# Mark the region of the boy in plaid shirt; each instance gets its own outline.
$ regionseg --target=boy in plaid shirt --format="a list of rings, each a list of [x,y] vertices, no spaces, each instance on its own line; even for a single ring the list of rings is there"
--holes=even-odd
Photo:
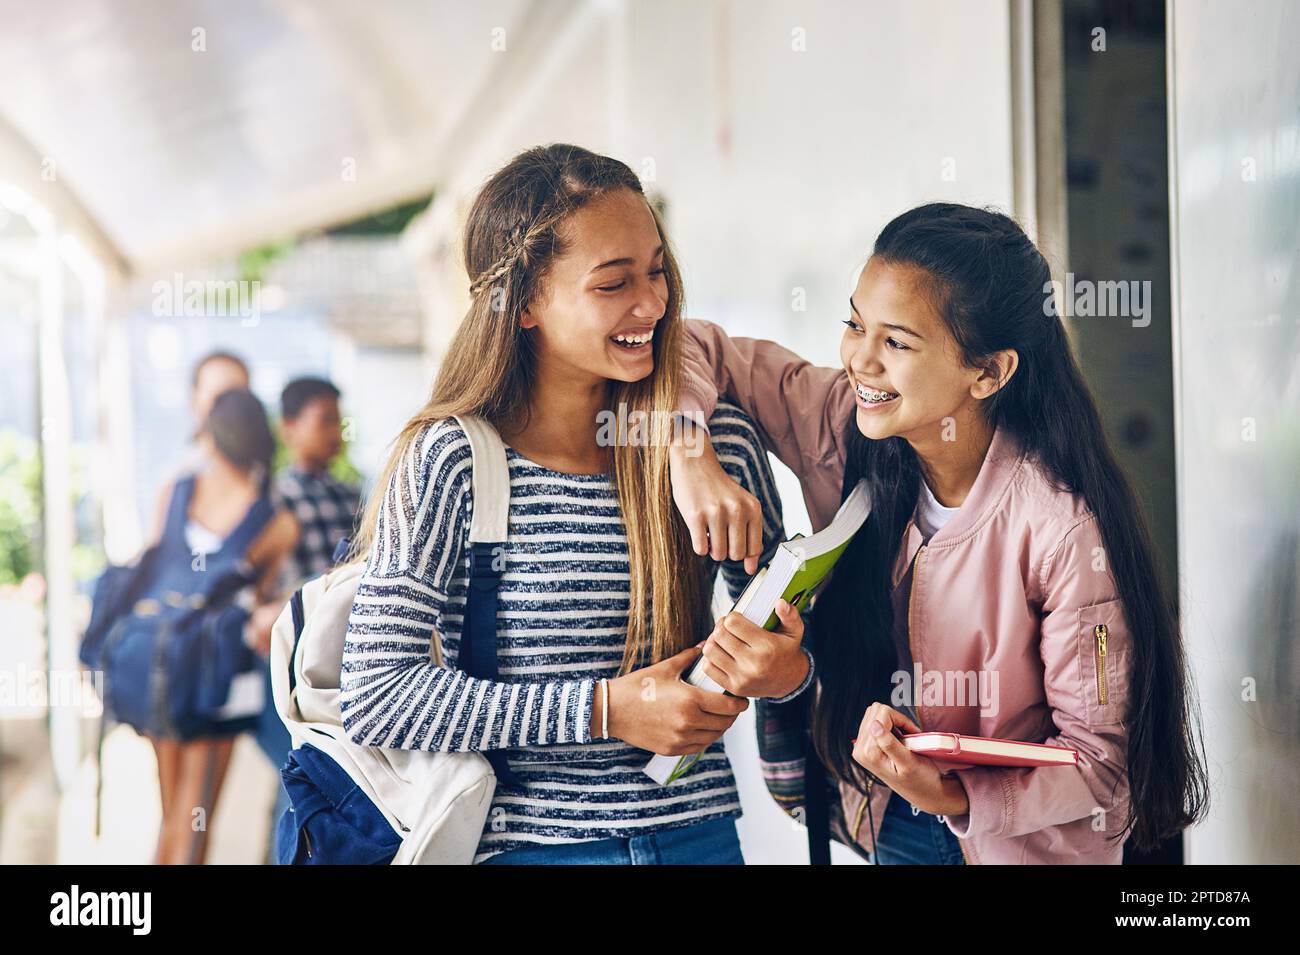
[[[339,391],[330,381],[306,376],[289,382],[281,394],[281,433],[290,455],[290,463],[276,478],[271,489],[274,503],[292,512],[301,529],[292,564],[282,577],[284,598],[259,609],[254,623],[264,644],[269,647],[269,630],[289,594],[308,580],[331,570],[334,550],[341,539],[352,536],[361,504],[360,489],[334,479],[326,470],[343,445],[339,406]],[[258,744],[277,769],[285,763],[293,741],[274,707],[267,670],[266,704],[257,734]],[[273,814],[268,862],[274,862],[275,828],[290,802],[281,784]]]
[[[332,569],[334,551],[340,540],[352,536],[361,503],[360,489],[337,480],[328,473],[329,464],[340,451],[342,443],[338,388],[325,379],[305,377],[291,381],[282,392],[282,435],[291,455],[291,463],[275,479],[274,496],[279,506],[288,509],[299,522],[301,532],[295,555],[297,585]]]

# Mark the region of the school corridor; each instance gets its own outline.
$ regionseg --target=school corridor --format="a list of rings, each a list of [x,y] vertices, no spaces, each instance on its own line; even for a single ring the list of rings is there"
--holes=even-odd
[[[182,774],[127,724],[109,725],[98,775],[99,688],[79,657],[101,574],[168,540],[176,580],[198,580],[204,559],[257,567],[241,654],[269,653],[272,603],[330,566],[337,544],[352,535],[402,428],[425,406],[466,314],[491,318],[479,296],[487,280],[528,264],[531,224],[512,225],[510,250],[468,277],[462,239],[488,177],[530,146],[569,142],[617,160],[644,190],[637,214],[671,236],[686,318],[708,320],[735,338],[770,339],[843,378],[855,285],[886,222],[922,203],[956,204],[1010,215],[1050,267],[1045,313],[1059,318],[1150,534],[1159,582],[1173,596],[1206,755],[1210,810],[1196,825],[1129,863],[1300,863],[1300,58],[1300,4],[1289,0],[809,0],[512,0],[400,1],[0,0],[0,863],[151,863],[169,790],[174,807],[189,798]],[[264,864],[281,785],[269,752],[288,755],[254,679],[221,710],[222,730],[238,731],[213,818],[205,820],[208,864]],[[749,864],[806,864],[807,833],[772,797],[788,781],[764,780],[753,706],[724,736],[738,791],[740,843]],[[840,473],[820,466],[805,480],[771,454],[786,538],[814,530],[810,486],[838,494]],[[1106,629],[1079,624],[1078,647],[1093,715],[1105,709]],[[652,352],[639,311],[598,343],[627,369]],[[510,651],[575,663],[609,634],[568,636],[547,652],[528,628]],[[803,417],[765,433],[777,442],[813,432],[827,407],[791,404]],[[858,420],[896,398],[881,379],[856,380]],[[244,528],[272,557],[222,551]],[[577,600],[604,578],[585,568],[566,599]],[[863,864],[863,854],[836,841],[834,864]],[[776,396],[799,386],[775,374],[759,383]],[[468,363],[462,380],[481,386],[493,370]],[[571,520],[606,520],[595,506],[573,506]],[[395,645],[410,616],[384,620]],[[186,841],[176,813],[167,845]]]

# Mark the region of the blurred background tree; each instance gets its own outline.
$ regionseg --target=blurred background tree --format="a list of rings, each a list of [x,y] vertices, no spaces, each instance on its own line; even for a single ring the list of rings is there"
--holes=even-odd
[[[17,584],[30,573],[43,571],[42,527],[41,522],[43,495],[41,463],[37,442],[11,429],[0,429],[0,584]],[[101,546],[75,543],[71,557],[74,577],[79,582],[89,581],[101,571],[106,562]],[[85,509],[87,489],[87,456],[85,447],[75,446],[71,449],[72,495],[79,514]]]

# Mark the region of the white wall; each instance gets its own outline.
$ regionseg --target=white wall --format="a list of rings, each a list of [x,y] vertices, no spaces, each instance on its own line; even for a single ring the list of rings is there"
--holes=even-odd
[[[368,494],[377,480],[387,458],[390,446],[410,418],[422,407],[430,392],[432,377],[427,360],[417,351],[409,349],[388,349],[359,346],[348,335],[332,334],[330,361],[332,378],[343,391],[344,423],[350,443],[349,458],[364,476],[363,491]]]

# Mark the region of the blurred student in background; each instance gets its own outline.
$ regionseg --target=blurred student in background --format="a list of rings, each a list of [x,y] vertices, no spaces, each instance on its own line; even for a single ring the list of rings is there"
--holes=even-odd
[[[166,471],[169,483],[185,475],[195,473],[205,467],[207,463],[198,440],[198,436],[217,396],[229,390],[250,390],[250,373],[246,362],[236,354],[223,350],[215,350],[207,353],[196,362],[191,373],[190,409],[193,427],[188,437],[188,443],[179,457]]]
[[[338,388],[322,378],[302,377],[290,382],[282,392],[282,437],[289,453],[290,463],[276,477],[275,494],[278,501],[295,515],[302,530],[294,556],[296,575],[300,583],[328,571],[334,565],[333,554],[340,541],[352,536],[360,506],[360,488],[343,482],[330,475],[329,468],[342,449],[342,432]]]
[[[301,534],[275,597],[254,614],[257,645],[269,649],[270,629],[290,594],[308,580],[327,572],[333,565],[333,553],[341,540],[352,536],[360,504],[360,489],[331,477],[328,469],[343,447],[338,388],[328,381],[314,376],[292,380],[281,393],[281,436],[289,456],[289,463],[275,478],[272,493],[277,506],[295,517]],[[269,669],[265,671],[265,705],[257,731],[258,744],[277,770],[283,766],[292,747],[291,737],[273,706]],[[274,865],[274,826],[290,802],[282,784],[278,785],[266,860]]]
[[[275,591],[285,562],[290,558],[299,536],[296,521],[286,512],[276,513],[246,547],[230,545],[257,510],[267,508],[274,441],[261,404],[247,389],[230,389],[213,396],[207,416],[198,431],[196,446],[204,461],[197,471],[165,485],[159,492],[150,542],[161,541],[165,535],[183,537],[167,544],[204,557],[198,572],[215,573],[227,562],[247,561],[257,575],[253,602],[264,602]],[[160,864],[202,863],[207,850],[207,834],[228,765],[235,736],[258,726],[261,704],[244,709],[234,706],[196,733],[182,738],[151,736],[157,758],[162,806],[162,823],[156,859]],[[195,565],[177,561],[167,563],[166,573],[182,576]],[[194,828],[194,813],[201,807],[209,824]],[[186,583],[178,578],[170,583],[181,591]]]
[[[195,421],[200,425],[205,421],[217,397],[226,391],[235,389],[250,390],[250,373],[246,361],[229,351],[217,350],[208,353],[196,363],[192,375],[191,408]]]
[[[195,365],[191,374],[190,410],[195,423],[194,442],[189,445],[175,472],[178,478],[204,470],[210,463],[199,435],[217,397],[230,390],[250,391],[250,370],[245,360],[229,350],[214,350],[204,355]],[[270,630],[290,594],[303,580],[296,551],[282,561],[276,579],[259,588],[258,601],[246,629],[247,641],[266,659],[269,654]],[[254,732],[259,745],[277,772],[277,798],[273,809],[271,830],[287,802],[278,774],[290,747],[289,735],[275,712],[270,693],[269,669],[263,668],[263,709],[256,719],[245,718],[240,725],[243,729]],[[282,499],[273,483],[268,490],[272,503],[278,507],[295,510],[291,499]],[[297,461],[300,457],[293,449],[293,444],[288,437],[291,459]],[[286,422],[299,415],[286,412],[284,416]],[[267,458],[266,473],[270,474],[271,459]],[[335,416],[337,420],[337,393],[335,389]],[[267,859],[274,858],[269,849]]]

